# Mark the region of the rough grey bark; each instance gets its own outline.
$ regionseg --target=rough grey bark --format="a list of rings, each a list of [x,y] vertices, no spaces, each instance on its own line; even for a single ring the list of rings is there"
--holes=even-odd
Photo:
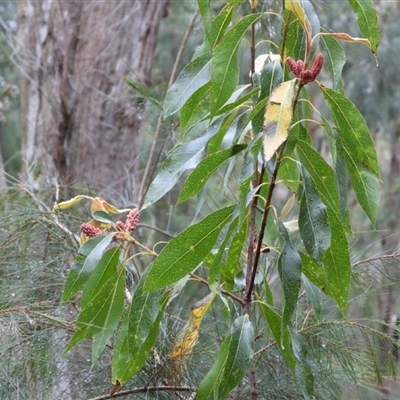
[[[89,0],[22,0],[17,2],[19,54],[22,72],[21,85],[22,111],[25,118],[23,130],[23,154],[28,182],[34,183],[39,170],[42,177],[57,174],[62,183],[78,183],[96,190],[111,189],[121,192],[129,191],[137,168],[137,157],[140,150],[139,135],[143,110],[138,106],[132,105],[132,100],[126,96],[127,86],[122,77],[128,77],[148,84],[159,24],[165,13],[168,0],[117,0],[111,1]]]

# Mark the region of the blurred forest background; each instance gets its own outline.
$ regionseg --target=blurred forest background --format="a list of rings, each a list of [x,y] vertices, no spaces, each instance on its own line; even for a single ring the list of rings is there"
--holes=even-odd
[[[73,182],[61,182],[56,177],[57,168],[46,170],[53,162],[38,148],[36,156],[45,161],[41,164],[33,155],[28,169],[23,165],[28,156],[22,145],[28,139],[22,135],[29,109],[26,96],[30,96],[34,86],[22,86],[32,78],[20,47],[25,44],[20,41],[16,1],[0,1],[0,169],[0,189],[0,399],[87,399],[108,391],[109,383],[107,355],[91,370],[87,343],[81,344],[65,356],[62,352],[72,327],[68,321],[75,313],[74,304],[69,304],[67,309],[58,307],[70,257],[77,245],[68,234],[44,217],[56,200],[64,200],[73,192],[72,185],[79,184],[79,190],[91,193],[91,189],[121,207],[139,203],[158,163],[177,142],[179,135],[176,119],[159,120],[160,106],[170,81],[191,58],[197,46],[201,45],[202,33],[196,19],[196,1],[169,0],[161,12],[154,54],[145,74],[139,77],[133,60],[127,59],[123,66],[115,67],[108,98],[116,107],[97,110],[93,116],[89,110],[82,118],[107,118],[103,113],[117,114],[123,108],[124,121],[128,121],[130,131],[135,130],[134,147],[129,147],[130,136],[110,157],[106,154],[114,139],[109,144],[97,143],[97,153],[84,153],[76,156]],[[382,381],[372,383],[374,391],[363,392],[363,388],[352,386],[346,376],[325,377],[344,383],[340,397],[374,399],[398,398],[400,391],[392,374],[397,368],[397,329],[400,324],[399,268],[400,146],[400,75],[400,41],[399,32],[400,2],[375,0],[381,28],[381,41],[378,51],[378,65],[368,49],[352,44],[345,45],[348,56],[344,69],[345,92],[361,111],[370,127],[379,155],[382,178],[382,201],[376,230],[372,228],[355,205],[355,237],[351,239],[354,268],[354,290],[349,309],[349,318],[386,321],[385,330],[395,339],[391,348],[383,348],[383,343],[369,343],[379,355],[380,363],[375,366],[382,374]],[[141,231],[149,243],[154,243],[182,230],[182,222],[195,217],[200,208],[195,202],[184,203],[171,212],[176,200],[173,193],[143,214],[141,222],[143,228],[153,226],[154,230]],[[344,1],[312,1],[324,28],[359,36],[353,13],[348,12]],[[369,339],[332,331],[331,340],[338,340],[338,351]],[[187,315],[182,315],[180,320],[165,321],[162,340],[169,344]],[[75,231],[84,218],[80,208],[74,218],[61,217],[63,225]],[[49,61],[39,92],[54,91],[54,87],[46,88],[46,75],[58,80],[58,71],[51,71]],[[269,398],[297,398],[289,389],[284,397],[282,383],[276,383],[276,397],[271,393]],[[54,110],[48,110],[42,121],[43,129],[50,129]],[[261,1],[265,10],[273,11],[281,3],[277,1]],[[152,373],[150,364],[145,376],[140,375],[132,386],[143,384]],[[209,352],[206,339],[197,349],[200,355]],[[84,163],[93,157],[99,161],[89,167]],[[326,313],[337,312],[327,300]],[[72,159],[86,145],[76,145]],[[218,10],[224,2],[215,0],[213,7]],[[100,163],[106,163],[108,172],[100,171]],[[151,155],[152,163],[148,171],[145,164]],[[244,72],[249,60],[241,59]],[[242,76],[243,83],[248,80],[248,73]],[[181,303],[190,294],[183,293]],[[349,368],[348,375],[357,373]],[[114,40],[126,40],[115,35]],[[331,392],[326,398],[335,398]],[[58,34],[53,26],[53,36]],[[82,129],[98,129],[87,126]]]

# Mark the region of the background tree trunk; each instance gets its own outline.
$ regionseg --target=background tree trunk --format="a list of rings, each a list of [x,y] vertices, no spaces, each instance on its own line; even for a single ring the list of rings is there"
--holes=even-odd
[[[115,190],[122,194],[131,193],[139,150],[139,135],[143,110],[140,106],[134,106],[132,99],[127,97],[127,86],[122,77],[128,77],[146,84],[149,80],[159,24],[165,13],[168,0],[130,0],[101,1],[97,0],[22,0],[17,2],[19,52],[22,69],[21,88],[22,112],[25,118],[23,129],[23,153],[26,179],[31,183],[37,182],[37,175],[46,176],[57,174],[62,183],[82,184],[96,190]]]

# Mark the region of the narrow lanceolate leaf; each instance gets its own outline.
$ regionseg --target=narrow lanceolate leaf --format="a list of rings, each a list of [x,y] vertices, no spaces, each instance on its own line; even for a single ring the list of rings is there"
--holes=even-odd
[[[259,83],[261,91],[259,97],[257,104],[254,108],[251,114],[250,118],[252,123],[252,127],[255,134],[257,134],[262,131],[263,127],[264,114],[266,101],[270,96],[274,89],[282,82],[283,78],[283,72],[282,67],[278,59],[274,59],[264,65],[261,71],[259,78]],[[255,78],[253,75],[253,80]]]
[[[375,56],[380,39],[379,27],[374,2],[371,0],[348,0],[350,5],[356,14],[357,15],[357,19],[361,34],[370,41],[371,45],[371,50]]]
[[[148,293],[143,293],[143,286],[146,276],[142,276],[133,296],[132,302],[125,316],[118,333],[114,347],[112,363],[112,380],[113,384],[123,384],[132,378],[143,366],[147,360],[156,340],[159,326],[162,316],[168,300],[169,295],[163,295],[160,291],[156,291]]]
[[[360,204],[373,224],[375,224],[379,203],[380,193],[379,170],[376,151],[372,139],[365,121],[360,113],[352,102],[342,94],[320,85],[322,92],[329,105],[339,133],[347,168],[355,193]]]
[[[335,214],[338,220],[342,220],[342,212],[340,206],[340,199],[335,177],[335,173],[331,167],[327,163],[324,158],[307,143],[301,140],[297,140],[296,147],[297,153],[302,164],[311,176],[321,198],[323,202],[327,207],[330,210]],[[344,219],[342,222],[347,232],[351,232],[350,226],[348,220]]]
[[[92,298],[94,296],[102,289],[102,287],[108,280],[116,271],[119,263],[120,248],[121,247],[117,246],[110,249],[105,252],[97,264],[95,268],[84,287],[82,292],[81,303],[81,307],[84,308]]]
[[[211,131],[199,138],[184,144],[180,145],[174,149],[165,161],[155,178],[150,185],[142,210],[146,208],[157,201],[167,193],[174,186],[185,171],[195,168],[200,161],[206,144],[210,138],[215,133]]]
[[[211,34],[210,30],[211,28],[210,7],[210,0],[197,0],[197,2],[199,10],[201,16],[204,29],[205,37],[210,44],[211,40]]]
[[[223,400],[227,398],[232,390],[239,384],[247,372],[254,353],[254,330],[247,314],[235,320],[230,333],[225,339],[221,345],[218,357],[211,369],[200,384],[195,400]]]
[[[301,259],[297,251],[293,247],[290,242],[286,242],[282,250],[278,263],[278,270],[283,290],[284,298],[284,306],[282,316],[282,328],[281,330],[282,334],[290,323],[291,317],[297,305],[297,300],[301,282]]]
[[[296,60],[300,59],[304,60],[307,50],[310,45],[310,39],[315,37],[320,31],[320,22],[312,4],[309,0],[292,0],[294,1],[285,2],[285,7],[287,8],[286,3],[294,11],[287,12],[286,9],[284,15],[285,23],[289,22],[289,24],[285,49],[285,57],[291,57]],[[318,35],[312,42],[311,52],[309,56],[310,59],[314,58],[314,54],[318,48],[319,38]],[[292,18],[292,13],[296,14],[296,19]]]
[[[307,17],[306,12],[304,8],[304,4],[302,3],[308,2],[308,0],[304,1],[305,0],[285,0],[284,4],[286,9],[294,13],[301,24],[302,25],[307,37],[308,42],[310,43],[312,38],[312,28],[310,22]]]
[[[303,179],[303,193],[300,201],[299,220],[299,231],[307,252],[320,264],[324,255],[330,244],[331,234],[326,207],[322,201],[309,173],[303,168],[301,168]]]
[[[260,18],[261,14],[252,14],[244,17],[224,36],[216,47],[211,62],[211,78],[212,82],[211,93],[211,109],[210,113],[213,117],[230,97],[236,88],[239,80],[239,70],[237,58],[238,50],[243,37],[250,25]]]
[[[73,207],[74,206],[84,199],[88,199],[92,200],[92,198],[84,195],[79,195],[69,200],[55,204],[53,208],[53,211],[60,210],[62,210]]]
[[[79,250],[78,255],[68,275],[65,283],[62,297],[62,301],[67,301],[78,292],[87,281],[102,257],[103,253],[112,240],[114,233],[111,233],[105,236],[98,236],[91,239],[84,244]]]
[[[267,304],[260,302],[256,302],[260,307],[262,314],[266,320],[268,324],[278,348],[283,357],[291,370],[294,371],[296,366],[296,359],[292,353],[291,346],[292,342],[291,335],[289,328],[285,327],[282,333],[282,318],[280,314],[271,306]]]
[[[294,101],[298,90],[297,83],[297,79],[293,79],[293,80],[282,83],[273,91],[268,102],[264,118],[264,138],[263,140],[264,156],[266,162],[272,158],[275,152],[283,142],[287,139],[293,116],[293,111]]]
[[[206,106],[203,104],[203,100],[209,90],[211,86],[211,82],[209,82],[203,86],[193,93],[190,97],[182,107],[180,111],[181,137],[184,137],[187,129],[191,126],[191,120],[194,123],[198,122],[203,119],[201,118],[208,113],[208,110],[205,110]]]
[[[331,229],[331,244],[324,256],[323,263],[326,275],[327,294],[335,299],[335,300],[344,316],[349,294],[351,274],[351,265],[347,240],[341,222],[333,215],[329,215],[329,221]]]
[[[367,47],[371,49],[371,44],[369,40],[364,38],[353,37],[346,33],[321,33],[321,36],[330,36],[337,39],[343,40],[350,43],[357,43],[366,45]]]
[[[326,52],[325,62],[328,70],[332,73],[333,81],[333,89],[337,91],[341,91],[343,85],[341,77],[343,68],[346,62],[346,55],[342,47],[335,38],[328,36],[322,36],[321,40],[324,45]]]
[[[101,335],[105,337],[100,340],[104,343],[110,338],[118,324],[123,309],[125,290],[125,270],[122,266],[117,272],[110,277],[106,283],[102,286],[102,290],[96,293],[90,300],[82,310],[77,319],[76,325],[77,330],[71,339],[67,347],[66,351],[70,350],[76,343],[84,339],[90,338],[96,335]]]
[[[246,148],[248,145],[243,144],[241,145],[235,145],[228,149],[219,151],[208,156],[203,159],[189,176],[185,182],[178,199],[178,203],[185,201],[199,192],[205,185],[210,177],[220,165]]]
[[[180,110],[181,108],[186,102],[195,92],[209,81],[211,76],[210,71],[210,57],[207,53],[193,60],[184,68],[168,91],[164,103],[164,113],[165,117],[169,116]]]
[[[206,313],[213,301],[217,293],[211,293],[198,302],[191,308],[190,316],[187,323],[179,333],[173,346],[167,357],[168,363],[166,370],[167,370],[167,375],[165,379],[172,384],[179,384],[183,379],[188,361],[199,338],[199,331],[201,323]]]
[[[163,288],[171,284],[176,282],[195,269],[212,249],[222,228],[230,219],[234,210],[235,206],[230,206],[221,209],[210,214],[202,220],[186,229],[170,241],[164,248],[154,262],[149,271],[144,287],[144,291],[151,291]]]

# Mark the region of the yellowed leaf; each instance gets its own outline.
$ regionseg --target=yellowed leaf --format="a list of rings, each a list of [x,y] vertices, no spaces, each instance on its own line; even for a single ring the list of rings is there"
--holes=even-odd
[[[167,380],[175,384],[179,383],[183,378],[188,360],[199,338],[199,330],[202,320],[215,297],[216,293],[212,292],[193,306],[191,310],[189,320],[177,337],[174,345],[168,356],[168,358],[172,368],[168,368],[169,376]]]
[[[296,199],[296,193],[293,193],[293,194],[288,200],[281,210],[280,219],[284,219],[290,212],[292,209]]]
[[[265,162],[269,161],[273,156],[275,152],[283,142],[287,139],[293,116],[293,108],[298,88],[297,79],[292,79],[294,80],[284,82],[277,87],[272,93],[266,108],[264,119],[264,136],[263,143]]]
[[[71,199],[54,205],[53,210],[54,211],[58,210],[62,210],[73,207],[74,206],[79,203],[82,199],[92,199],[94,198],[87,196],[83,195],[79,195]]]
[[[92,202],[91,205],[91,211],[92,213],[96,211],[104,211],[108,213],[112,213],[115,214],[130,211],[130,209],[119,209],[109,203],[102,198],[100,197],[95,197]]]
[[[346,33],[329,33],[323,32],[325,33],[320,33],[321,36],[329,36],[352,43],[360,43],[365,45],[370,49],[372,50],[370,41],[367,39],[363,38],[353,37]]]

